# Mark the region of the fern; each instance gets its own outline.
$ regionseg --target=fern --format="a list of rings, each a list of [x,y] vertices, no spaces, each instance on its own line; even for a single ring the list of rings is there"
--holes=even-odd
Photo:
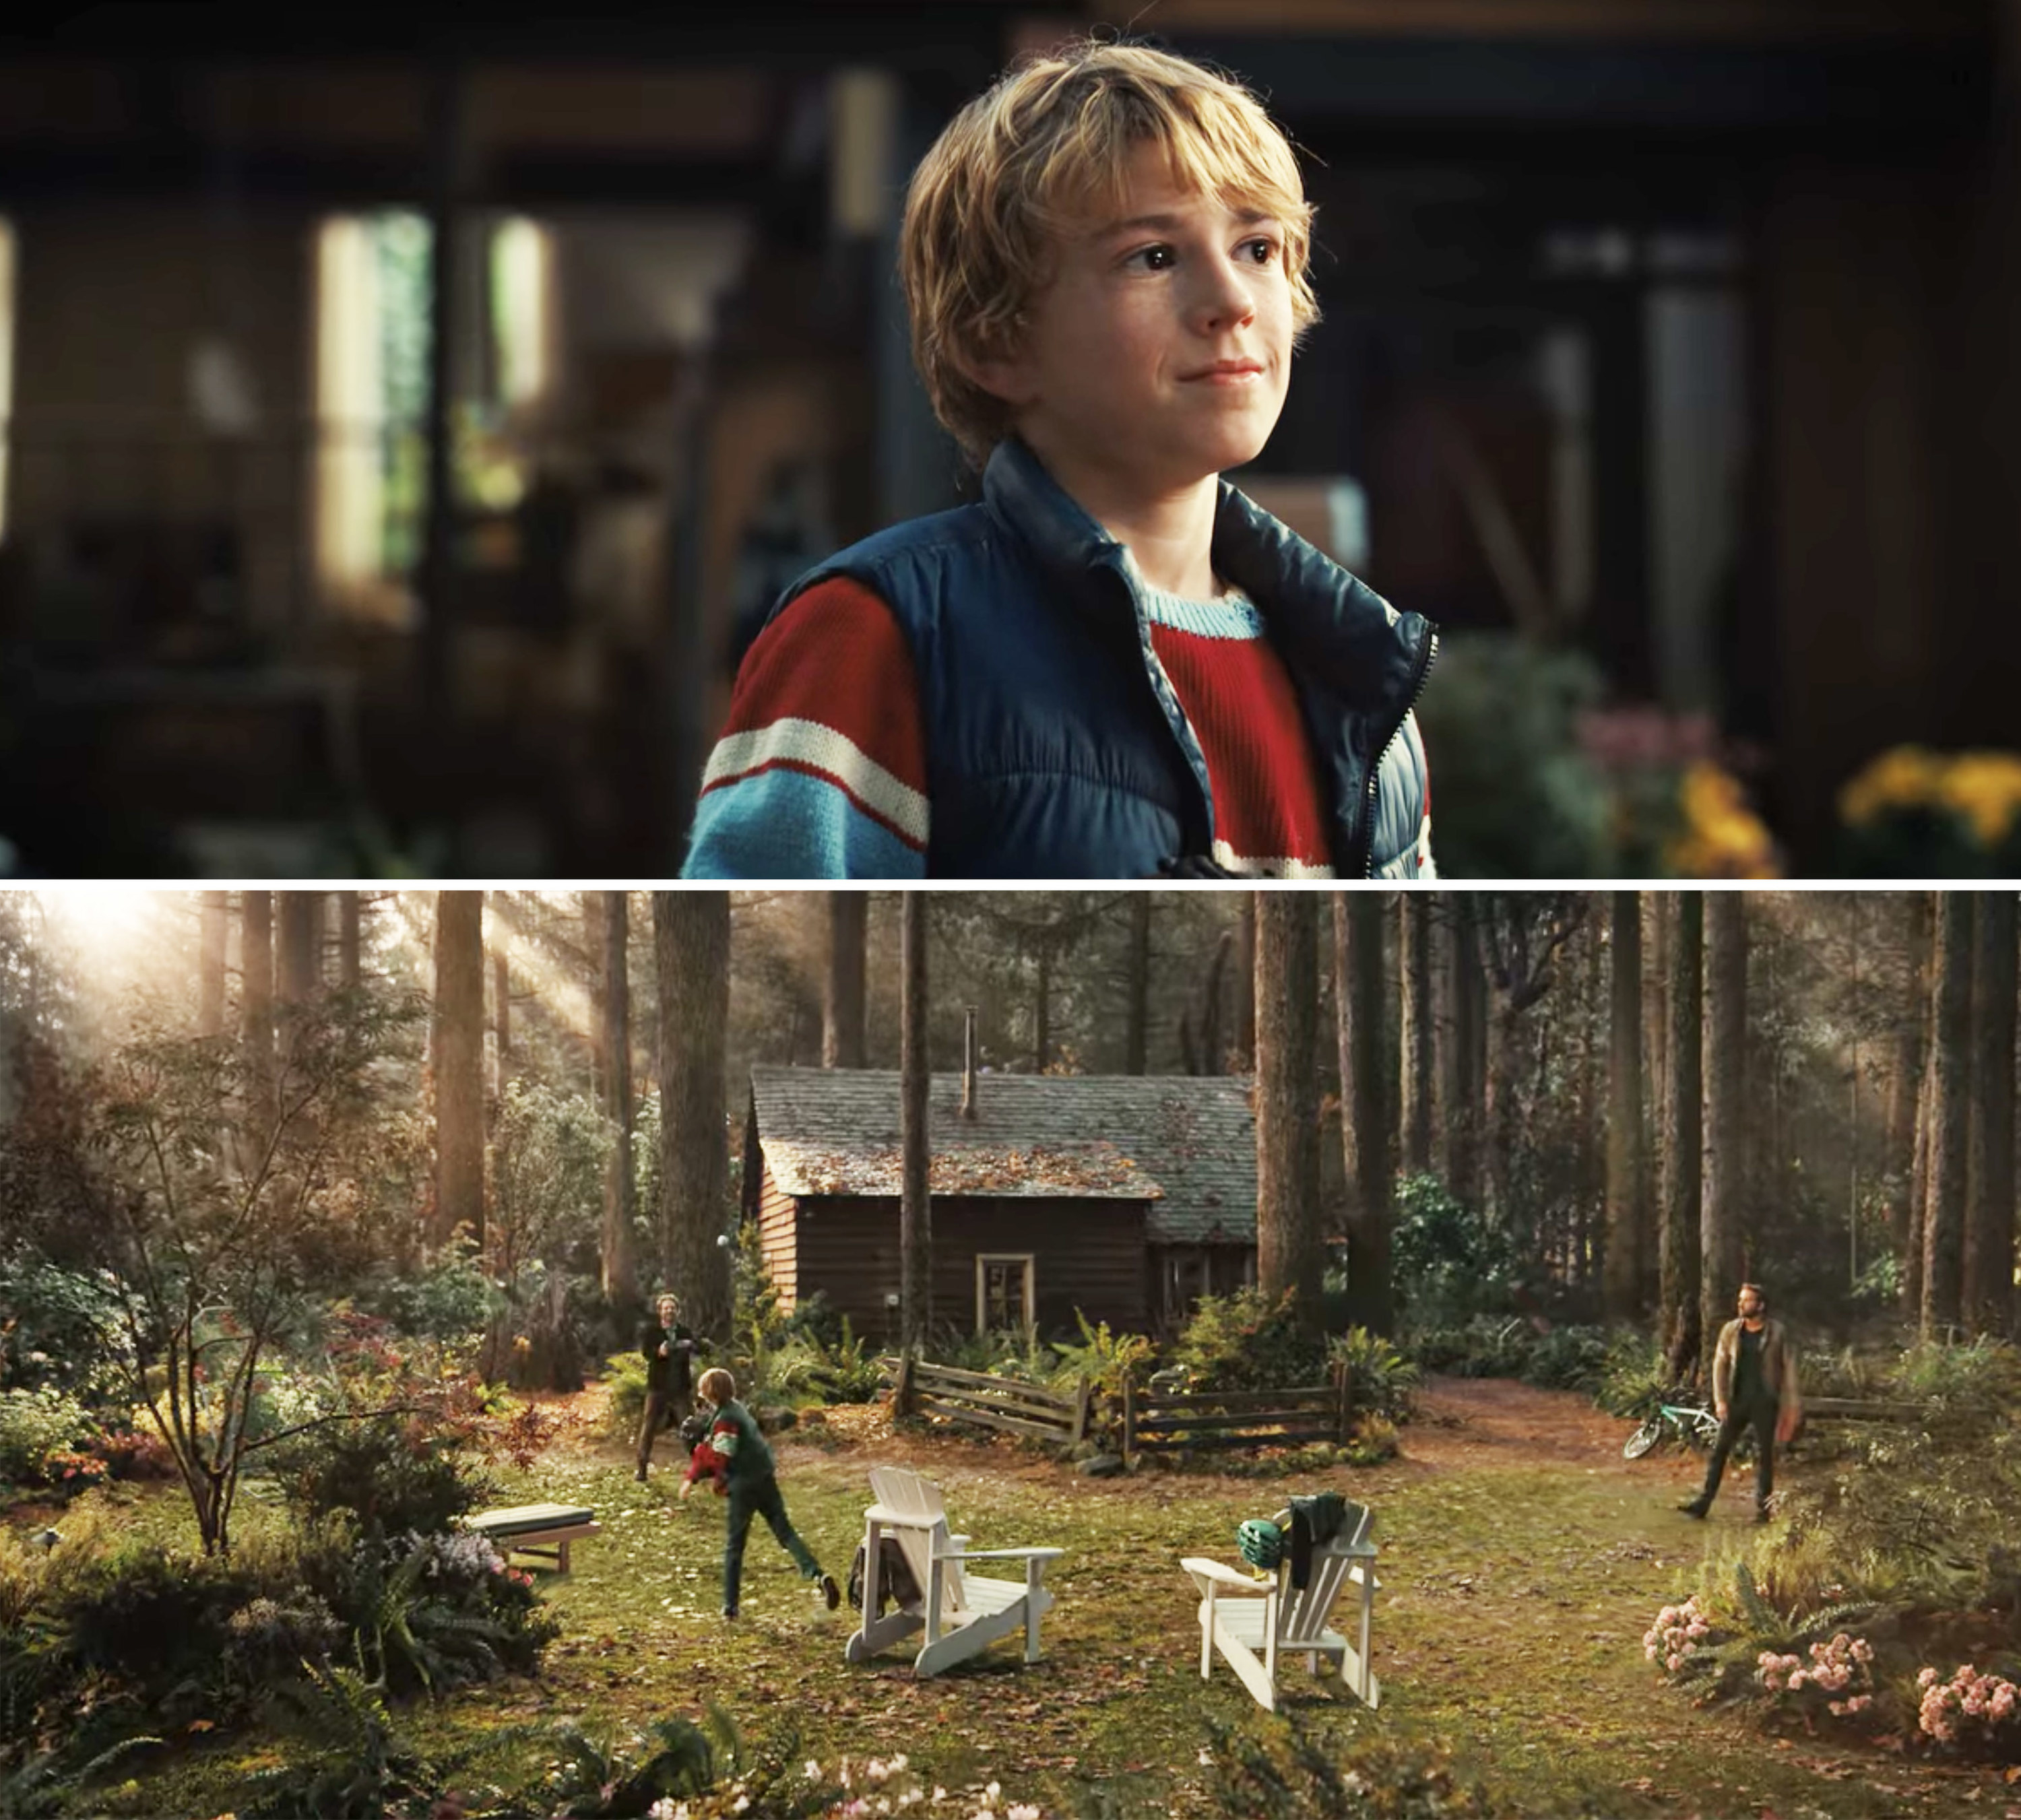
[[[249,1778],[243,1811],[249,1820],[379,1820],[398,1801],[427,1793],[438,1779],[431,1764],[395,1726],[381,1687],[360,1673],[342,1665],[317,1664],[304,1658],[304,1680],[282,1685],[270,1702],[269,1716],[275,1726],[305,1746],[289,1763]]]
[[[34,1753],[0,1777],[0,1820],[50,1820],[63,1812],[73,1795],[135,1749],[162,1745],[162,1738],[146,1734],[122,1740],[78,1764],[66,1762],[63,1752],[53,1750]]]
[[[1753,1571],[1746,1561],[1742,1560],[1735,1563],[1735,1582],[1738,1601],[1751,1628],[1763,1634],[1780,1633],[1784,1622],[1760,1595]]]
[[[1144,1335],[1134,1334],[1115,1334],[1106,1321],[1091,1326],[1082,1309],[1076,1307],[1076,1320],[1082,1336],[1081,1342],[1057,1341],[1053,1347],[1061,1362],[1058,1376],[1072,1378],[1085,1375],[1099,1393],[1112,1396],[1120,1394],[1123,1375],[1147,1363],[1156,1354],[1153,1342]]]

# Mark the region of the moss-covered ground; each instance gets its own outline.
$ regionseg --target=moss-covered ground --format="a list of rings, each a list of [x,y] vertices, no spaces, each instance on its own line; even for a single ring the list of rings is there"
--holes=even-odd
[[[1764,1731],[1732,1708],[1700,1707],[1656,1679],[1640,1640],[1658,1607],[1693,1589],[1708,1560],[1740,1553],[1753,1539],[1745,1476],[1732,1480],[1710,1523],[1695,1523],[1673,1508],[1696,1481],[1698,1460],[1666,1452],[1631,1464],[1619,1457],[1626,1428],[1576,1398],[1495,1381],[1434,1385],[1394,1461],[1295,1481],[1203,1469],[1149,1469],[1121,1480],[1087,1479],[1018,1447],[894,1431],[881,1410],[836,1410],[827,1425],[780,1438],[781,1480],[796,1526],[839,1579],[860,1537],[868,1465],[912,1463],[941,1483],[952,1516],[978,1547],[1051,1544],[1068,1551],[1047,1574],[1059,1597],[1034,1666],[1008,1640],[945,1677],[919,1682],[902,1651],[868,1668],[843,1661],[851,1614],[824,1611],[760,1524],[752,1531],[740,1620],[719,1618],[723,1505],[701,1492],[682,1505],[671,1466],[637,1483],[621,1443],[581,1437],[501,1481],[501,1502],[555,1498],[593,1506],[603,1533],[576,1546],[574,1573],[541,1581],[565,1627],[539,1678],[466,1690],[403,1716],[420,1742],[442,1750],[487,1729],[569,1715],[614,1727],[720,1705],[748,1734],[791,1725],[809,1756],[904,1751],[951,1786],[989,1772],[1010,1796],[1067,1813],[1090,1806],[1089,1785],[1184,1815],[1201,1811],[1204,1717],[1253,1721],[1257,1709],[1223,1665],[1202,1682],[1195,1604],[1179,1556],[1232,1553],[1235,1525],[1278,1508],[1286,1492],[1335,1487],[1375,1506],[1381,1553],[1374,1665],[1383,1686],[1380,1710],[1368,1714],[1331,1673],[1287,1669],[1288,1707],[1310,1731],[1338,1738],[1372,1727],[1439,1740],[1520,1806],[1554,1807],[1583,1795],[1606,1813],[1814,1817],[1968,1815],[2021,1820],[2021,1788],[1996,1771]],[[258,1740],[201,1735],[151,1769],[118,1805],[125,1812],[209,1817],[229,1809],[236,1774],[274,1754]],[[127,1531],[179,1523],[177,1499],[164,1487],[121,1509]]]

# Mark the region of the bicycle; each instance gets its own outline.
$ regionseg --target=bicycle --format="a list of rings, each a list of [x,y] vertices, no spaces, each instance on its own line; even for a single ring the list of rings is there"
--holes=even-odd
[[[1667,1437],[1701,1450],[1710,1449],[1717,1440],[1721,1425],[1712,1409],[1700,1404],[1659,1401],[1655,1413],[1648,1417],[1622,1445],[1623,1458],[1632,1460],[1641,1458]],[[1735,1451],[1735,1458],[1750,1448],[1750,1438],[1744,1433]]]

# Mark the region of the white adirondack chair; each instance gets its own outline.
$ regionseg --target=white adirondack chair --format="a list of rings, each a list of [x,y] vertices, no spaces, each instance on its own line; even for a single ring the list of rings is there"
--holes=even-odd
[[[863,1599],[858,1629],[848,1639],[847,1659],[857,1663],[922,1628],[925,1634],[914,1665],[921,1676],[937,1674],[1022,1625],[1028,1663],[1039,1659],[1041,1617],[1054,1603],[1054,1594],[1041,1583],[1044,1565],[1065,1552],[1057,1548],[967,1549],[967,1536],[950,1533],[938,1487],[908,1469],[873,1468],[869,1476],[875,1502],[866,1512]],[[881,1539],[888,1534],[898,1542],[921,1596],[917,1602],[878,1617]],[[1026,1569],[1021,1582],[966,1574],[965,1562],[1021,1559]]]
[[[1180,1563],[1200,1592],[1201,1675],[1208,1679],[1217,1649],[1265,1711],[1275,1711],[1278,1661],[1286,1654],[1305,1654],[1309,1672],[1316,1675],[1322,1654],[1337,1661],[1343,1681],[1371,1709],[1379,1704],[1380,1687],[1369,1665],[1376,1549],[1368,1538],[1374,1516],[1367,1506],[1350,1502],[1343,1527],[1331,1542],[1312,1550],[1306,1586],[1294,1588],[1289,1552],[1269,1579],[1262,1581],[1207,1558],[1187,1557]],[[1351,1585],[1359,1592],[1356,1641],[1328,1627],[1331,1611],[1342,1588]]]

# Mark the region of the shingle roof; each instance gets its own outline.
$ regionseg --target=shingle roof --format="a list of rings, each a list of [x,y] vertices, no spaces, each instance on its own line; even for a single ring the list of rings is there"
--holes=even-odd
[[[1148,1199],[1148,1235],[1157,1243],[1254,1242],[1255,1230],[1254,1127],[1248,1079],[1237,1077],[981,1075],[974,1119],[960,1116],[961,1076],[950,1073],[931,1076],[928,1115],[933,1154],[930,1191],[937,1195],[1086,1196]],[[758,1142],[775,1183],[788,1195],[897,1195],[901,1188],[899,1076],[896,1071],[797,1068],[758,1065],[751,1072]]]

